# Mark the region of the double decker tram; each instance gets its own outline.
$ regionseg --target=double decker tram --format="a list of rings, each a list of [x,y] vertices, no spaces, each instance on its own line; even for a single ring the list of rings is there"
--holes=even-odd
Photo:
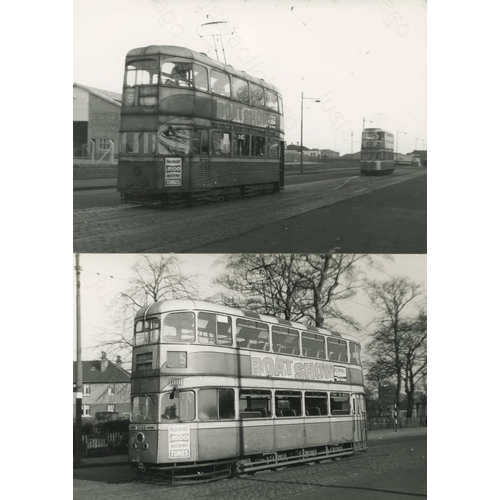
[[[351,336],[286,320],[200,301],[173,300],[158,302],[141,309],[135,317],[132,378],[132,406],[129,431],[129,461],[137,465],[138,472],[169,479],[199,477],[212,478],[346,456],[367,447],[365,402],[359,342]]]
[[[361,174],[391,174],[394,170],[394,135],[379,128],[368,128],[363,130],[362,135],[362,141],[360,167]]]
[[[124,201],[153,202],[174,205],[190,202],[221,201],[228,198],[276,192],[284,188],[284,130],[282,97],[276,87],[239,70],[209,58],[206,54],[175,46],[150,46],[129,51],[126,60],[121,118],[118,187]]]

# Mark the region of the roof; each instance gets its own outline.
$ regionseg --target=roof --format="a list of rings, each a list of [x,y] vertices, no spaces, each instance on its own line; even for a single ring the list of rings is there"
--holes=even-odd
[[[84,90],[98,97],[115,105],[121,106],[122,94],[110,91],[99,89],[92,87],[87,86],[76,83],[74,83],[73,86]]]
[[[302,146],[297,145],[289,144],[291,145],[287,145],[286,150],[289,151],[300,151],[301,147]],[[308,150],[310,149],[305,146],[303,146],[303,150],[306,151],[310,151]]]
[[[218,313],[255,319],[265,321],[272,324],[287,326],[293,328],[309,331],[315,333],[319,333],[359,342],[354,336],[349,335],[324,328],[307,325],[302,323],[269,316],[251,311],[242,310],[222,305],[217,305],[209,302],[194,300],[181,299],[175,300],[160,301],[142,308],[137,312],[135,318],[138,319],[152,315],[188,309],[193,309],[214,312]]]
[[[82,372],[83,378],[82,383],[86,384],[99,383],[125,383],[130,382],[130,373],[108,359],[108,365],[105,372],[101,372],[101,359],[93,361],[82,361]],[[76,360],[73,363],[73,383],[76,384]]]
[[[127,54],[127,60],[138,59],[150,56],[166,55],[170,56],[187,58],[205,64],[209,65],[217,69],[223,70],[240,78],[243,78],[253,83],[261,85],[266,88],[273,90],[281,95],[280,91],[273,85],[251,75],[243,71],[233,68],[233,66],[224,64],[211,58],[206,54],[201,52],[197,52],[185,47],[152,45],[150,46],[137,48],[130,50]]]

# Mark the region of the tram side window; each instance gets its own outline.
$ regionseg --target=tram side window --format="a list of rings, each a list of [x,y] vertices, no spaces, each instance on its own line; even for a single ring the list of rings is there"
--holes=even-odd
[[[128,132],[124,132],[122,135],[122,142],[121,153],[139,153],[139,133]]]
[[[192,63],[188,62],[172,61],[166,61],[162,64],[161,71],[161,83],[165,85],[188,88],[193,86],[193,70]]]
[[[228,75],[215,70],[211,70],[210,74],[211,84],[212,93],[223,96],[230,97],[230,83]]]
[[[209,313],[199,312],[198,317],[197,327],[198,333],[198,342],[204,344],[232,345],[231,318],[228,316],[222,315],[218,315],[214,313]]]
[[[244,80],[234,77],[233,76],[232,85],[233,95],[233,99],[242,102],[249,103],[249,83]]]
[[[250,104],[256,106],[264,107],[264,89],[261,87],[250,83]]]
[[[143,60],[139,61],[135,61],[132,63],[127,64],[126,71],[126,86],[146,85],[158,83],[158,62],[154,60]]]
[[[276,417],[280,418],[283,417],[287,417],[302,416],[302,401],[301,392],[297,391],[278,391],[278,389],[275,393],[275,405]]]
[[[250,136],[246,134],[241,134],[233,133],[233,155],[238,156],[249,156],[250,152]]]
[[[304,356],[321,359],[325,359],[325,339],[323,335],[320,335],[306,332],[302,332],[302,352]]]
[[[357,344],[353,342],[349,342],[350,358],[350,363],[358,365],[361,365],[360,348],[359,344]]]
[[[327,337],[328,357],[330,361],[348,362],[347,351],[347,341],[339,339]]]
[[[237,318],[236,323],[236,338],[238,347],[242,347],[250,349],[269,351],[269,332],[268,325],[257,321]]]
[[[313,416],[328,415],[327,399],[328,400],[326,392],[319,392],[305,391],[305,412],[306,416]]]
[[[213,420],[234,419],[235,415],[234,402],[235,404],[234,389],[221,389],[200,389],[198,393],[198,416],[200,420]]]
[[[280,149],[279,146],[279,141],[274,139],[269,139],[268,142],[268,152],[267,156],[271,158],[278,158]]]
[[[271,110],[278,112],[278,99],[277,94],[271,91],[266,89],[265,93],[266,103],[266,107]]]
[[[154,318],[144,321],[141,320],[136,323],[135,328],[135,345],[141,345],[154,343],[158,343],[159,339],[160,320],[156,318]]]
[[[297,330],[279,326],[272,325],[272,339],[273,351],[276,353],[297,355],[300,353],[299,344],[299,334]]]
[[[193,66],[194,76],[194,83],[196,89],[204,91],[208,91],[208,73],[205,67],[194,64]]]
[[[190,312],[183,312],[181,313],[170,313],[165,318],[163,328],[163,342],[172,343],[194,343],[194,313]]]
[[[153,395],[144,395],[142,396],[136,396],[132,398],[131,422],[156,422],[158,419],[157,415],[158,413],[158,400],[157,396]]]
[[[175,129],[171,126],[162,126],[158,133],[158,153],[168,155],[180,155],[189,154],[191,149],[191,142],[192,130],[186,129]]]
[[[239,392],[239,415],[240,419],[259,418],[263,418],[270,417],[272,412],[271,407],[272,395],[270,390],[254,389],[241,389]]]
[[[231,155],[231,134],[226,132],[221,132],[215,131],[211,133],[212,145],[212,154],[217,156],[226,155]]]
[[[330,406],[332,415],[350,415],[350,398],[348,393],[332,392],[330,395]]]
[[[252,156],[265,156],[265,144],[266,140],[265,137],[253,136],[252,139]]]
[[[204,129],[195,129],[193,133],[193,139],[192,154],[208,154],[209,150],[208,130]]]

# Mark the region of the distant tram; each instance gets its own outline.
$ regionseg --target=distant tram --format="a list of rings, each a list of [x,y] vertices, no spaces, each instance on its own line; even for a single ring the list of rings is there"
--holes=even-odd
[[[175,46],[151,46],[129,50],[126,59],[121,119],[118,188],[124,201],[155,202],[170,205],[181,205],[187,202],[221,201],[228,198],[277,192],[284,188],[284,130],[282,98],[277,88],[244,72],[209,58],[206,54]]]
[[[379,128],[365,128],[362,134],[362,141],[360,167],[361,174],[391,174],[394,170],[394,135]]]
[[[277,318],[200,301],[173,300],[158,302],[141,309],[135,318],[132,377],[132,406],[129,430],[129,458],[142,473],[177,478],[225,476],[350,455],[367,447],[365,401],[359,342],[351,336]]]

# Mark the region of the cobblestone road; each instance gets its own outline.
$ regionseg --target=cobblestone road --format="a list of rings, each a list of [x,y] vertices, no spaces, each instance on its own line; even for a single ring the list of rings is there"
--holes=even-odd
[[[160,486],[127,482],[118,484],[78,480],[74,481],[74,500],[112,500],[116,499],[125,500],[137,499],[142,497],[151,500],[170,498],[181,500],[213,499],[222,500],[268,500],[291,497],[302,494],[309,494],[313,497],[314,491],[355,479],[370,477],[391,477],[403,469],[424,469],[427,461],[427,443],[425,434],[386,442],[381,446],[372,446],[367,453],[358,453],[348,458],[324,463],[287,468],[281,471],[265,472],[197,485],[181,486]],[[420,489],[425,492],[425,483]],[[343,498],[339,494],[336,498]]]
[[[167,209],[124,206],[74,210],[74,252],[88,253],[149,253],[186,252],[204,245],[233,237],[278,221],[292,217],[388,186],[396,184],[425,174],[424,170],[409,170],[382,177],[355,176],[345,179],[324,180],[319,182],[289,186],[280,194],[261,197],[244,199],[213,205]]]

